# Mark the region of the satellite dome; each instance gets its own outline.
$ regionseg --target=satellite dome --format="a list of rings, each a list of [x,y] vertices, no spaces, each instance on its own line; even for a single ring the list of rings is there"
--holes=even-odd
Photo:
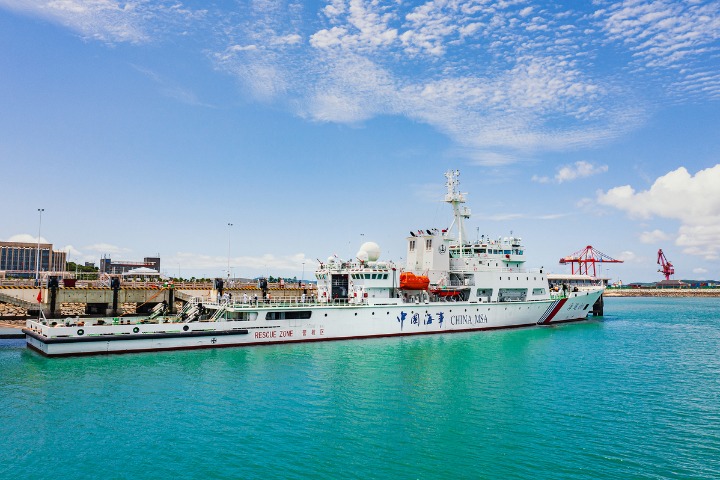
[[[358,257],[359,261],[361,252],[367,254],[367,261],[374,262],[378,260],[380,256],[380,248],[378,244],[374,242],[366,242],[361,245],[360,250],[358,253]]]
[[[369,257],[367,252],[361,249],[356,253],[356,257],[358,261],[363,262],[367,262]]]

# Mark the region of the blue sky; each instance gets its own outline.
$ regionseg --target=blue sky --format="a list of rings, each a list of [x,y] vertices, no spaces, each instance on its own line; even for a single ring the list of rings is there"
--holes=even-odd
[[[226,275],[228,259],[234,276],[310,274],[318,258],[353,256],[363,241],[377,241],[384,259],[402,259],[407,231],[450,225],[450,208],[442,202],[446,169],[457,169],[473,215],[467,230],[492,236],[521,235],[532,266],[565,272],[558,259],[590,245],[626,263],[605,268],[602,273],[625,282],[659,280],[656,251],[661,248],[676,267],[676,278],[720,278],[720,3],[713,1],[444,1],[210,2],[81,0],[0,0],[0,167],[4,197],[0,240],[37,240],[40,208],[44,208],[41,237],[68,252],[70,261],[96,261],[105,253],[116,260],[137,260],[160,253],[165,273],[200,276]]]

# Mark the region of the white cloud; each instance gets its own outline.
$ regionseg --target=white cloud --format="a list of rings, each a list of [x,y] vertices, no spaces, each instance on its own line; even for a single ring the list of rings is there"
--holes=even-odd
[[[133,251],[131,249],[118,246],[112,244],[104,243],[97,243],[82,247],[82,250],[87,250],[98,253],[103,254],[123,254],[128,253]]]
[[[60,250],[66,252],[68,255],[68,257],[72,256],[74,257],[78,257],[84,255],[72,245],[67,245],[61,248],[60,249]]]
[[[595,14],[609,41],[616,42],[629,50],[634,58],[634,64],[639,70],[658,71],[672,71],[673,76],[664,81],[670,90],[693,93],[720,98],[720,78],[716,73],[715,62],[705,63],[703,59],[717,54],[720,37],[720,4],[715,1],[633,0],[635,1],[611,2],[607,9],[600,10]]]
[[[19,0],[0,0],[0,6],[22,13],[40,17],[62,25],[78,33],[84,37],[110,43],[120,42],[141,43],[149,41],[156,32],[175,24],[181,24],[186,28],[190,20],[204,16],[205,11],[191,11],[182,7],[176,2],[169,1],[151,2],[140,0],[132,2],[111,0],[39,0],[35,1]]]
[[[608,166],[604,165],[596,166],[588,162],[583,161],[579,161],[574,163],[576,164],[561,167],[555,177],[556,183],[561,183],[581,178],[584,178],[608,171]]]
[[[547,214],[541,215],[535,218],[542,220],[555,220],[560,218],[564,218],[570,215],[567,213],[557,213],[555,214]]]
[[[283,12],[271,7],[269,13],[255,6],[227,36],[227,48],[213,55],[218,67],[238,77],[257,100],[284,103],[302,117],[321,122],[358,123],[380,115],[399,115],[430,125],[453,139],[473,163],[500,165],[517,161],[517,152],[559,150],[594,145],[627,133],[644,118],[643,110],[632,102],[612,100],[622,97],[621,90],[605,79],[596,79],[585,72],[575,37],[587,35],[573,25],[582,15],[532,9],[524,2],[481,3],[427,2],[419,6],[357,0],[335,1],[322,10],[321,26],[301,35],[295,26],[303,23],[302,9]],[[294,35],[309,39],[305,44],[277,45],[275,39]],[[542,34],[530,30],[529,25],[551,32]],[[251,44],[258,50],[245,50]]]
[[[500,166],[516,162],[517,161],[517,157],[511,154],[503,153],[496,151],[470,150],[463,151],[455,151],[458,155],[466,157],[470,159],[472,164],[486,166],[490,167],[495,166]]]
[[[474,217],[480,220],[495,221],[505,221],[514,220],[528,217],[524,214],[514,213],[499,213],[501,214],[489,215],[481,215]]]
[[[697,267],[692,270],[693,273],[698,274],[706,274],[710,271],[706,269],[701,267]]]
[[[231,46],[228,50],[232,52],[253,51],[258,49],[257,45],[252,44],[254,45],[235,45]]]
[[[622,261],[627,264],[638,265],[644,268],[655,263],[656,259],[655,257],[649,257],[646,255],[639,255],[632,251],[623,251],[614,258]]]
[[[258,257],[246,256],[238,256],[229,258],[231,270],[244,269],[257,271],[284,272],[300,271],[304,268],[306,272],[312,272],[316,266],[316,261],[308,258],[302,252],[293,255],[283,256],[278,256],[267,254]],[[182,269],[198,269],[227,270],[228,262],[228,257],[204,255],[188,252],[178,252],[173,256],[163,260],[164,265],[180,265]]]
[[[67,245],[59,249],[67,253],[67,261],[71,261],[81,265],[85,262],[91,262],[97,265],[99,262],[101,253],[92,251],[88,252],[84,252],[76,248],[72,245]],[[104,253],[109,253],[107,252],[101,252]]]
[[[123,253],[130,252],[130,249],[123,248],[108,244],[98,244],[85,247],[80,250],[76,248],[72,245],[68,245],[61,247],[57,245],[53,244],[53,249],[59,251],[63,251],[67,253],[68,261],[72,261],[80,263],[85,262],[97,262],[101,253]],[[28,234],[17,234],[8,238],[6,241],[11,242],[16,242],[37,244],[38,237]],[[48,244],[52,243],[44,237],[40,237],[40,243]]]
[[[12,236],[7,239],[8,242],[33,243],[38,243],[38,237],[27,234],[17,234]],[[41,236],[40,239],[40,243],[51,243],[48,240]]]
[[[622,251],[618,256],[616,259],[628,263],[637,263],[639,258],[634,252],[630,251]]]
[[[565,182],[587,177],[607,172],[609,167],[606,165],[601,165],[597,166],[585,161],[578,161],[571,165],[560,166],[553,179],[549,178],[551,177],[534,175],[531,179],[532,181],[540,183],[548,183],[552,181],[559,184]]]
[[[598,203],[624,211],[633,218],[650,218],[657,217],[677,220],[680,224],[678,236],[674,242],[678,245],[684,247],[684,253],[701,256],[707,259],[716,259],[720,257],[720,186],[720,164],[700,171],[693,176],[683,166],[658,178],[648,190],[637,192],[629,185],[622,186],[598,193]]]
[[[150,69],[136,65],[132,65],[135,69],[152,80],[158,87],[160,93],[165,96],[176,100],[187,105],[211,107],[213,106],[201,101],[194,92],[179,85],[176,85],[169,81]]]
[[[654,229],[656,230],[641,233],[639,239],[642,243],[649,244],[653,244],[671,239],[670,235],[658,229]]]
[[[720,77],[714,67],[720,33],[720,4],[705,0],[686,2],[637,0],[624,2],[594,1],[598,9],[593,15],[561,5],[514,0],[465,2],[430,0],[420,4],[371,0],[329,0],[317,10],[305,2],[240,1],[232,10],[191,10],[174,1],[64,0],[0,0],[1,7],[54,21],[88,38],[110,43],[125,42],[140,44],[173,34],[186,36],[191,31],[210,32],[211,40],[198,48],[208,53],[217,68],[242,81],[242,91],[256,101],[276,103],[302,117],[321,122],[358,123],[382,115],[399,115],[434,127],[467,151],[471,162],[484,155],[491,166],[513,162],[531,152],[566,150],[588,147],[625,135],[644,121],[649,110],[634,92],[659,83],[672,92],[691,91],[706,98],[720,98]],[[629,66],[621,61],[629,52],[647,74],[634,84],[616,72]],[[175,85],[162,92],[186,103],[202,105],[192,92]],[[554,180],[561,182],[584,176],[575,165]],[[602,74],[597,63],[618,64],[618,70]],[[206,43],[207,34],[197,38]],[[535,181],[551,181],[538,176]]]

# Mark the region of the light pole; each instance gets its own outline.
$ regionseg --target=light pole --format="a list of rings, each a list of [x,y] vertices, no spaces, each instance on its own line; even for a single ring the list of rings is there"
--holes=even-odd
[[[42,213],[44,210],[44,208],[38,208],[39,216],[39,220],[38,239],[37,243],[36,262],[36,270],[35,281],[36,285],[39,285],[39,281],[40,259],[40,239],[41,233]]]
[[[304,285],[304,270],[305,262],[302,262],[302,270],[301,285]]]
[[[228,267],[227,271],[228,281],[230,278],[230,246],[231,228],[233,225],[232,223],[228,223]]]

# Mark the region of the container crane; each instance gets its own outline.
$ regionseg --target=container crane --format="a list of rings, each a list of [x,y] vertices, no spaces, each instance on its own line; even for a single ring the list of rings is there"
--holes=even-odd
[[[561,258],[559,262],[561,264],[571,264],[572,274],[589,275],[596,278],[596,263],[623,263],[623,261],[614,259],[588,245],[587,247],[568,256]],[[577,265],[577,272],[576,269],[576,263]]]
[[[670,280],[670,276],[674,274],[675,272],[674,268],[671,262],[668,261],[664,254],[662,249],[658,249],[658,255],[657,264],[661,265],[661,268],[657,271],[664,275],[666,280]]]

